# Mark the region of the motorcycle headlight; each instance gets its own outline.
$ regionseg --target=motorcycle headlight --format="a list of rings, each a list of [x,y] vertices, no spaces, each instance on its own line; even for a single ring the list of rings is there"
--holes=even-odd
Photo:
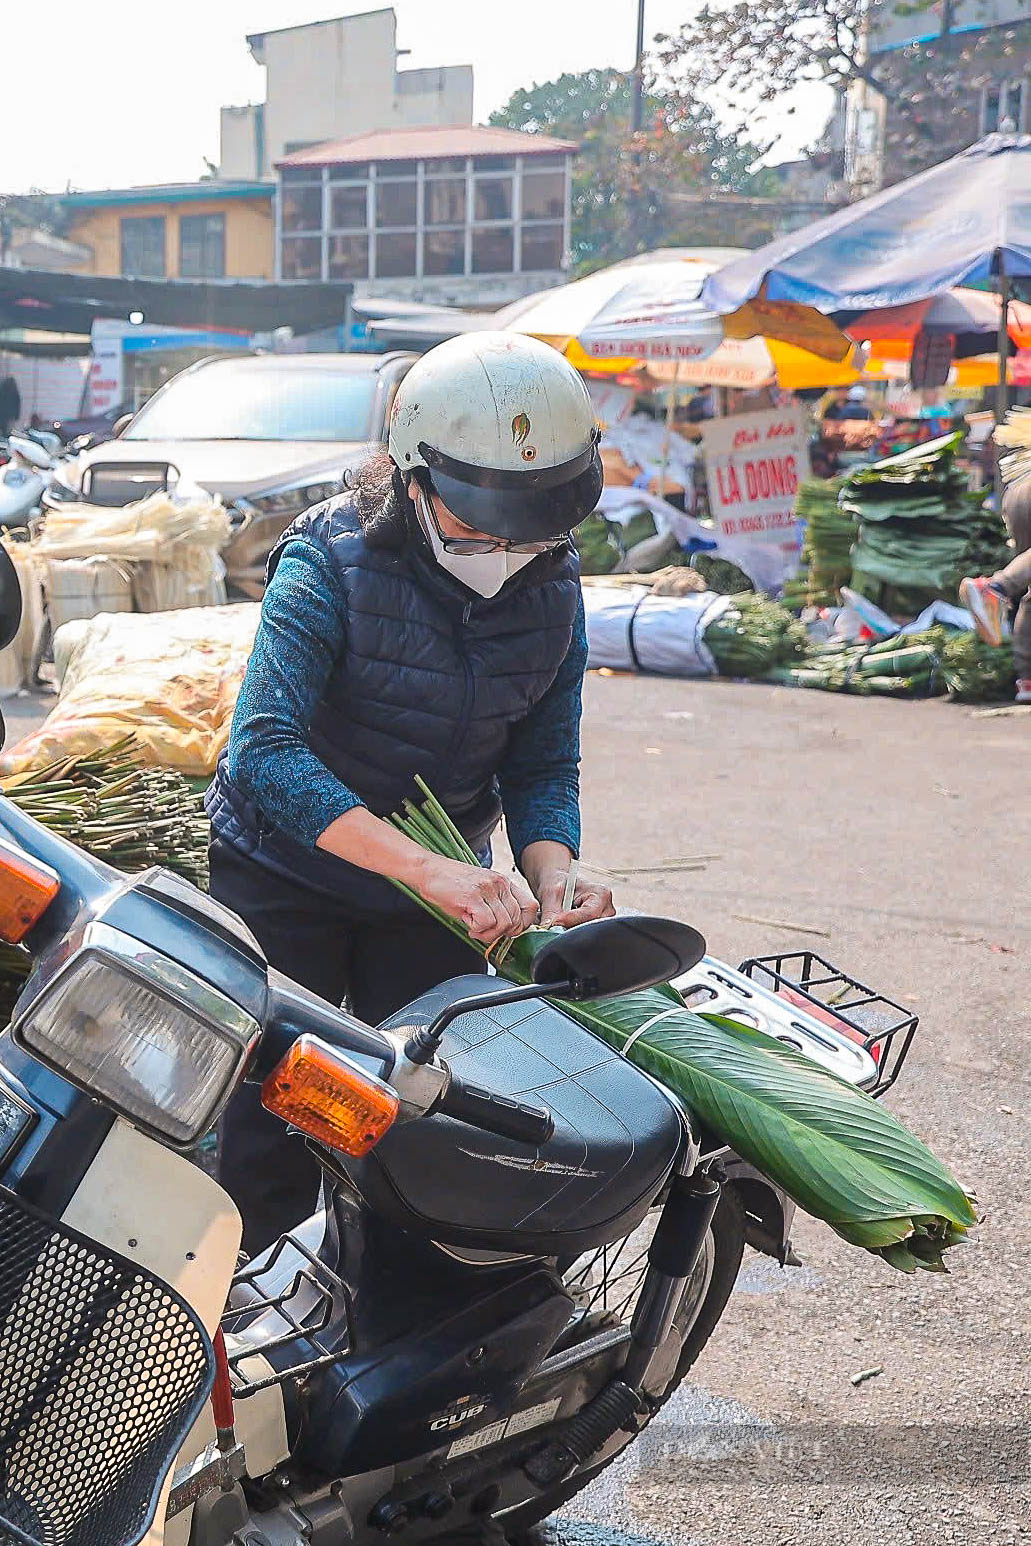
[[[343,483],[341,479],[313,482],[248,498],[240,503],[261,514],[285,515],[296,515],[313,506],[334,497],[342,491]]]
[[[81,946],[19,1014],[11,1030],[17,1044],[82,1089],[174,1147],[190,1148],[211,1128],[233,1090],[260,1035],[260,1026],[244,1009],[180,965],[108,925],[94,923],[86,929]]]

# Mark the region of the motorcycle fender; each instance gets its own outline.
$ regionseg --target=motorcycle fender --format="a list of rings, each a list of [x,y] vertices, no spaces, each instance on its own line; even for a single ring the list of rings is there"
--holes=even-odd
[[[217,1331],[236,1266],[242,1231],[240,1216],[228,1194],[198,1167],[119,1119],[110,1131],[62,1215],[62,1221],[87,1236],[137,1262],[167,1282],[193,1307],[211,1337]],[[190,1434],[176,1463],[194,1456],[207,1441],[207,1412]],[[163,1546],[163,1498],[154,1523],[143,1546]],[[165,1482],[166,1493],[171,1483],[171,1470]],[[177,1539],[170,1531],[169,1546]]]

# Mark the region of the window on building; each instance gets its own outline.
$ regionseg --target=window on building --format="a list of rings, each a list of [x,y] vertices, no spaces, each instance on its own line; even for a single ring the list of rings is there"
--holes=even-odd
[[[995,132],[1014,133],[1027,131],[1029,124],[1029,110],[1031,103],[1026,78],[1014,81],[988,85],[982,90],[980,131],[982,135]]]
[[[566,209],[567,158],[562,154],[541,156],[437,157],[418,162],[339,163],[324,173],[318,168],[285,168],[280,192],[281,271],[284,278],[366,279],[513,273],[518,251],[520,270],[553,273],[562,266]]]
[[[512,177],[492,178],[477,177],[475,181],[474,206],[474,220],[478,222],[487,221],[511,220],[513,211],[513,181]]]
[[[424,223],[428,226],[448,226],[464,224],[466,217],[466,182],[463,178],[441,178],[427,179],[424,186]]]
[[[318,232],[322,225],[322,190],[320,185],[283,187],[281,209],[282,228],[284,232]]]
[[[550,171],[540,172],[525,169],[522,182],[522,216],[524,220],[553,219],[562,219],[565,211],[565,187],[566,181],[564,171]]]
[[[560,224],[523,225],[521,235],[521,270],[525,272],[541,270],[555,270],[561,267],[564,244],[564,227]]]
[[[286,280],[317,280],[321,278],[321,238],[317,236],[310,237],[284,237],[282,241],[282,277]]]
[[[472,273],[512,273],[514,266],[514,246],[512,225],[504,226],[494,226],[474,227],[472,235]]]
[[[375,263],[376,277],[409,277],[416,275],[417,235],[415,231],[391,231],[382,231],[377,234]]]
[[[183,278],[224,278],[226,270],[225,259],[225,216],[221,214],[180,216],[179,232],[180,238],[180,252],[179,273]]]
[[[459,275],[465,272],[465,228],[427,230],[424,235],[423,262],[423,272],[427,275]]]
[[[369,277],[369,239],[367,234],[343,236],[334,235],[329,238],[328,273],[330,279],[363,279]]]
[[[368,225],[368,207],[367,184],[362,183],[330,187],[330,225],[332,230],[355,230],[366,229]]]
[[[413,179],[401,181],[376,182],[376,211],[375,224],[377,229],[384,230],[416,226],[417,216],[417,182]]]
[[[122,218],[120,224],[121,271],[122,277],[141,278],[164,278],[166,274],[165,243],[165,218],[160,216]]]

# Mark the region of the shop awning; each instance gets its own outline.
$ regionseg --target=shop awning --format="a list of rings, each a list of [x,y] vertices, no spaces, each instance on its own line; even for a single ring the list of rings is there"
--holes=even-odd
[[[345,283],[274,282],[238,280],[203,281],[127,279],[38,270],[0,268],[0,326],[88,335],[95,319],[126,318],[138,311],[148,323],[183,327],[262,333],[289,326],[297,335],[347,321],[352,285]]]

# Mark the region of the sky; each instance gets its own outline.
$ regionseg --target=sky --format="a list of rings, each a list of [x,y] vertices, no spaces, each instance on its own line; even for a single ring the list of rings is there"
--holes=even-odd
[[[0,97],[0,188],[5,191],[89,189],[196,179],[205,173],[205,158],[218,162],[219,106],[263,100],[265,72],[250,57],[245,35],[377,7],[368,0],[172,0],[171,4],[120,0],[51,0],[42,13],[12,0],[4,9],[4,82]],[[474,119],[482,122],[518,88],[592,66],[632,67],[637,0],[395,0],[399,47],[410,49],[401,66],[418,67],[472,62],[475,74]],[[787,159],[816,139],[829,110],[829,93],[812,87],[797,99],[796,113],[782,117],[785,135],[771,160]],[[659,31],[673,31],[684,17],[686,0],[646,0],[646,40]]]

